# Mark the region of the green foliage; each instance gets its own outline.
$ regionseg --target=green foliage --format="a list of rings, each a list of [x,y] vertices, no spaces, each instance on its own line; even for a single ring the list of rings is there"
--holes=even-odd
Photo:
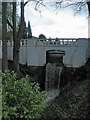
[[[7,5],[7,17],[11,24],[13,24],[12,19],[13,19],[12,15],[13,7],[13,2],[8,2]],[[20,20],[19,11],[19,3],[16,3],[16,8],[17,6],[16,11],[16,24],[18,30],[18,25],[20,24]],[[8,26],[7,30],[10,31],[12,31],[11,27]]]
[[[7,120],[20,119],[24,119],[28,120],[29,118],[29,120],[33,118],[39,118],[41,117],[41,113],[42,113],[45,107],[45,105],[44,101],[46,97],[46,94],[44,92],[40,92],[40,89],[39,84],[34,83],[30,83],[29,77],[27,76],[19,80],[17,80],[17,75],[13,72],[9,73],[11,72],[4,72],[6,73],[2,73],[3,84],[2,89],[3,89],[2,96],[2,106],[3,110],[2,108],[3,115],[2,113],[3,119]]]
[[[22,37],[23,39],[32,38],[32,32],[31,28],[30,21],[28,21],[28,26],[26,26],[26,22],[24,20],[24,29]]]
[[[30,21],[28,21],[28,29],[27,27],[28,38],[32,38],[32,33],[31,28]]]
[[[8,31],[7,34],[7,38],[8,40],[12,40],[13,38],[13,31]]]
[[[22,37],[24,39],[28,38],[27,37],[27,31],[26,22],[24,20],[24,29]]]
[[[39,37],[39,39],[46,39],[46,36],[42,34],[40,34]]]

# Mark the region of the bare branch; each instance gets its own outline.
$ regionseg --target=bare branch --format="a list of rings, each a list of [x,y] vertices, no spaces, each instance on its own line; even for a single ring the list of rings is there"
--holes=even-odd
[[[41,10],[37,9],[41,6],[42,6],[46,7],[44,3],[43,4],[43,0],[38,0],[37,2],[36,0],[35,10],[39,11],[41,14]]]
[[[57,11],[62,8],[63,9],[69,7],[73,7],[73,8],[75,12],[76,13],[80,12],[87,3],[86,1],[82,0],[77,1],[67,0],[58,0],[60,1],[55,0],[57,1],[53,3],[55,4],[51,5],[55,7],[55,11]]]
[[[13,26],[9,20],[10,19],[7,19],[7,23],[13,30]]]
[[[24,6],[28,4],[28,3],[33,1],[34,2],[37,4],[38,3],[44,0],[27,0],[24,4]]]
[[[24,6],[28,4],[30,2],[34,2],[35,4],[35,10],[39,11],[41,14],[41,12],[38,8],[41,6],[46,7],[44,3],[43,4],[43,0],[27,0],[24,4]]]
[[[23,4],[25,5],[23,6],[26,6],[28,2],[29,4],[30,0],[29,0]]]

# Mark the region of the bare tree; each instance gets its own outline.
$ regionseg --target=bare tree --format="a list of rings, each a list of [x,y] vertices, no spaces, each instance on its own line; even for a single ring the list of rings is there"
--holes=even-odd
[[[6,41],[7,33],[7,13],[6,15],[7,9],[7,2],[2,2],[2,71],[7,70],[8,69],[7,56],[7,39]]]
[[[21,36],[23,31],[24,19],[24,2],[21,2],[21,17],[18,33],[16,30],[16,2],[13,2],[13,40],[14,44],[13,49],[13,66],[14,72],[15,70],[18,74],[19,70],[19,58],[20,44]]]
[[[40,12],[38,8],[41,6],[47,7],[45,6],[47,6],[47,2],[51,7],[54,7],[56,11],[57,10],[60,10],[62,8],[72,7],[76,13],[77,13],[83,10],[86,5],[88,9],[88,14],[90,17],[90,0],[51,0],[53,1],[49,0],[28,0],[23,4],[25,5],[30,2],[31,2],[31,1],[35,3],[35,10],[39,11]]]
[[[13,44],[14,42],[13,49],[13,68],[16,72],[18,68],[19,70],[19,64],[17,64],[18,60],[17,53],[17,38],[16,25],[16,2],[13,2],[13,12],[12,16],[13,26]]]
[[[2,3],[0,1],[0,38],[1,40],[2,32]]]
[[[21,37],[23,32],[24,22],[24,0],[21,1],[23,2],[20,2],[21,14],[20,18],[20,22],[19,27],[17,32],[16,28],[17,30],[16,25],[16,18],[17,14],[16,16],[16,10],[17,2],[12,2],[13,8],[12,18],[12,22],[9,21],[9,19],[7,19],[7,22],[9,26],[10,26],[13,31],[13,44],[14,42],[13,47],[13,67],[14,71],[18,73],[19,71],[19,58],[20,44]]]
[[[8,23],[8,25],[12,28],[13,32],[13,39],[14,43],[13,50],[13,67],[14,71],[19,72],[19,59],[20,43],[21,37],[23,32],[24,24],[24,8],[27,4],[28,3],[32,1],[35,3],[35,8],[37,11],[37,6],[41,5],[43,2],[43,0],[27,0],[24,4],[24,0],[23,0],[20,2],[21,6],[21,16],[19,28],[17,33],[16,28],[16,2],[11,3],[13,4],[13,10],[12,19],[13,17],[12,21],[14,22],[9,21],[9,19],[7,19],[7,6],[8,2],[2,2],[2,44],[3,42],[2,46],[3,44],[2,51],[2,56],[3,62],[2,66],[3,70],[7,69],[8,68],[7,53],[7,39],[6,41],[7,33],[7,27],[6,23]]]

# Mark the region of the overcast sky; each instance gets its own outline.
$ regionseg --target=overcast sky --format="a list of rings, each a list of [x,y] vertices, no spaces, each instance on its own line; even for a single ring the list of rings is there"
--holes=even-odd
[[[88,36],[88,26],[87,11],[83,14],[74,15],[74,12],[69,9],[57,11],[59,12],[57,14],[55,10],[54,12],[54,9],[46,8],[43,7],[41,10],[41,15],[40,12],[35,10],[34,7],[35,6],[30,4],[32,3],[28,3],[25,8],[25,21],[30,21],[32,32],[33,36],[34,36],[38,37],[41,33],[44,34],[47,38],[51,37],[52,38],[57,38],[55,37],[62,38],[84,38],[82,37],[87,38]]]

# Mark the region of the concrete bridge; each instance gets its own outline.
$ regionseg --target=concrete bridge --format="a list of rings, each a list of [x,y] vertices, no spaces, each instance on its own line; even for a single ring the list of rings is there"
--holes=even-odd
[[[63,58],[63,62],[66,66],[79,67],[83,65],[84,65],[87,60],[89,56],[89,50],[88,39],[82,38],[78,38],[80,39],[37,39],[39,40],[35,39],[31,39],[23,40],[21,41],[20,54],[20,63],[23,64],[27,64],[29,66],[44,66],[46,63],[46,52],[50,50],[61,50],[65,51],[65,56]],[[8,59],[12,60],[13,58],[13,54],[12,52],[13,48],[13,44],[12,42],[8,42]]]
[[[76,38],[71,38],[49,39],[38,39],[32,38],[34,39],[22,39],[20,43],[20,61],[19,59],[20,64],[25,65],[27,65],[26,68],[22,67],[21,70],[25,70],[22,72],[27,72],[28,74],[32,76],[33,79],[39,83],[40,83],[40,88],[45,91],[47,84],[52,82],[53,84],[57,82],[59,87],[59,83],[62,84],[62,82],[56,80],[60,80],[58,79],[52,80],[52,78],[50,79],[44,77],[47,76],[49,67],[49,63],[48,65],[46,65],[47,61],[47,55],[48,51],[54,50],[55,51],[60,50],[65,52],[65,55],[63,57],[63,62],[65,66],[73,67],[77,68],[76,69],[85,64],[88,58],[90,58],[90,40],[85,38],[81,38],[75,39]],[[8,41],[8,60],[13,60],[13,43],[12,41]],[[2,42],[0,39],[0,63],[2,59]],[[60,66],[59,68],[56,69],[60,69],[59,72],[60,73],[59,76],[58,76],[59,78],[61,73],[60,70],[61,70]],[[56,66],[50,66],[53,68]],[[49,84],[48,86],[50,86]]]
[[[90,41],[88,39],[84,38],[67,38],[63,39],[65,38],[51,39],[38,39],[32,38],[34,39],[22,39],[20,43],[21,44],[20,49],[20,64],[24,64],[23,65],[27,64],[29,66],[44,66],[46,63],[46,52],[50,50],[61,50],[65,51],[65,56],[64,54],[63,61],[64,65],[74,67],[79,67],[85,64],[87,60],[90,56],[90,50],[89,45],[90,47]],[[13,43],[12,41],[8,41],[8,60],[13,60]],[[2,41],[0,41],[0,60],[2,57]]]

